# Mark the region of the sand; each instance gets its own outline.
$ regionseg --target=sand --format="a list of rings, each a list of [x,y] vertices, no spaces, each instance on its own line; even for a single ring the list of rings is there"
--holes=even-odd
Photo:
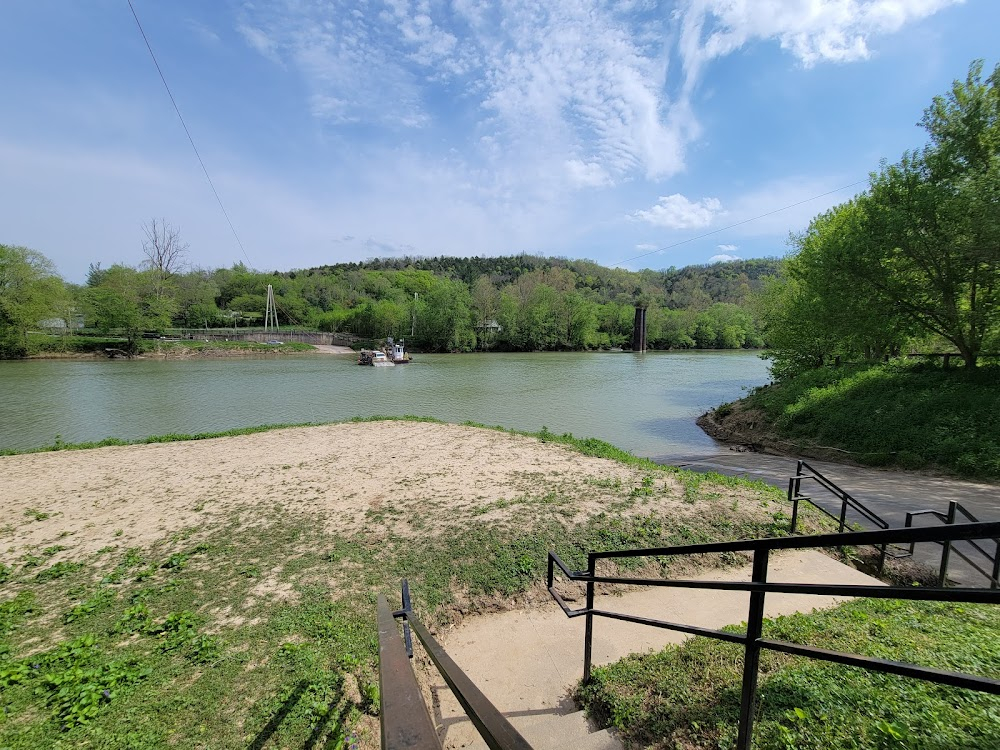
[[[73,557],[98,550],[107,545],[144,547],[182,530],[235,522],[264,526],[275,511],[313,517],[331,533],[349,533],[362,528],[366,514],[383,508],[419,514],[421,508],[479,508],[535,492],[544,494],[554,481],[563,489],[586,488],[578,511],[585,514],[605,500],[594,482],[635,481],[640,472],[614,461],[587,457],[560,446],[504,432],[446,424],[386,421],[284,429],[250,435],[204,440],[41,453],[0,457],[0,554],[10,559],[30,550],[58,544],[69,548],[64,554]],[[406,533],[405,514],[400,514],[398,532]]]

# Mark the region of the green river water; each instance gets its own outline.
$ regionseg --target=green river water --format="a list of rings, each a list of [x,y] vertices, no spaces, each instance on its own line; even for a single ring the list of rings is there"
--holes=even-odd
[[[166,360],[40,360],[0,362],[0,449],[24,449],[50,445],[57,439],[77,443],[111,437],[133,439],[162,434],[211,432],[262,424],[341,421],[357,416],[416,414],[454,422],[471,421],[531,431],[546,427],[553,432],[600,438],[639,455],[660,458],[709,452],[715,445],[693,422],[707,408],[742,396],[745,388],[768,382],[766,364],[754,352],[728,352],[471,354],[467,355],[416,355],[411,364],[389,368],[358,367],[353,356],[317,354],[252,358]]]

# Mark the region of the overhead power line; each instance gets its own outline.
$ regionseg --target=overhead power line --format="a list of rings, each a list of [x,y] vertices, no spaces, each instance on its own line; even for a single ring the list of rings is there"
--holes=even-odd
[[[850,184],[797,202],[729,225],[718,229],[640,254],[636,256],[622,260],[613,264],[612,267],[617,266],[645,257],[717,234],[747,223],[779,213],[809,202],[847,189],[865,183],[865,179]]]
[[[253,266],[241,240],[214,184],[187,125],[181,113],[161,68],[154,53],[133,5],[132,0],[127,0],[130,9],[156,69],[194,152],[216,199],[243,255],[251,267]]]

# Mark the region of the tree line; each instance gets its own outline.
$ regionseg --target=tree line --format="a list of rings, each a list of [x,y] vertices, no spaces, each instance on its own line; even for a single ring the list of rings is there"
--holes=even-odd
[[[413,346],[428,351],[505,351],[577,350],[630,345],[635,304],[647,306],[648,344],[653,348],[733,348],[762,346],[763,340],[746,301],[778,267],[776,260],[740,260],[708,265],[635,272],[609,268],[590,261],[525,255],[490,257],[381,258],[284,272],[259,272],[241,264],[213,270],[186,267],[187,247],[176,230],[163,220],[144,225],[143,261],[136,266],[91,264],[85,285],[64,284],[46,258],[34,250],[0,245],[0,346],[5,357],[21,356],[28,351],[28,332],[45,319],[81,320],[86,329],[123,335],[129,348],[145,333],[175,328],[236,330],[262,324],[268,284],[273,287],[280,324],[374,339],[390,336],[408,339]],[[5,269],[18,269],[19,279],[4,281]]]
[[[767,281],[752,302],[772,351],[773,371],[780,380],[839,358],[874,362],[910,347],[923,351],[957,352],[968,367],[975,367],[982,355],[1000,353],[1000,64],[984,81],[982,60],[972,63],[965,80],[956,80],[946,95],[935,97],[919,122],[930,138],[922,149],[905,152],[897,163],[882,162],[862,194],[814,218],[805,232],[792,238],[794,252],[782,263],[781,273]]]

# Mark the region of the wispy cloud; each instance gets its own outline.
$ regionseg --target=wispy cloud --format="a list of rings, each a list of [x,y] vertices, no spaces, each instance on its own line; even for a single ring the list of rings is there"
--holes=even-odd
[[[957,0],[685,0],[673,7],[653,1],[617,3],[587,0],[564,3],[538,3],[531,0],[454,0],[385,0],[370,5],[346,0],[275,0],[269,3],[244,2],[238,29],[251,48],[299,73],[307,86],[312,114],[332,127],[366,126],[372,139],[422,138],[425,144],[446,144],[462,155],[465,181],[498,207],[558,202],[577,190],[606,190],[638,180],[661,182],[683,171],[687,147],[701,135],[689,94],[709,62],[756,40],[775,40],[806,66],[825,60],[846,62],[867,57],[869,37],[890,33]],[[668,86],[668,64],[674,51],[683,63],[682,86]],[[651,220],[666,211],[655,207],[641,217]],[[680,226],[704,226],[689,217]],[[715,209],[703,203],[699,217]]]
[[[633,219],[645,221],[655,226],[671,229],[697,229],[707,227],[722,210],[722,203],[717,198],[703,198],[695,202],[678,193],[667,196],[661,196],[656,205],[647,210],[637,210],[630,215]]]
[[[950,5],[961,4],[963,0],[691,0],[683,15],[680,50],[684,62],[687,91],[700,80],[704,66],[710,61],[730,54],[753,41],[775,40],[807,68],[822,62],[844,63],[867,59],[871,53],[869,43],[872,38],[897,32],[908,23],[925,18]]]
[[[478,157],[502,189],[518,190],[523,182],[535,183],[542,172],[550,191],[609,186],[634,177],[663,178],[683,168],[684,144],[696,127],[686,107],[675,107],[664,91],[668,51],[663,44],[672,23],[666,13],[637,14],[598,2],[550,4],[513,0],[496,5],[465,0],[448,5],[439,2],[391,0],[378,12],[364,11],[343,0],[328,3],[286,0],[272,4],[245,4],[239,30],[249,45],[263,55],[293,65],[308,83],[313,114],[331,123],[402,127],[451,126],[438,121],[447,108],[447,118],[467,121],[469,130],[458,136],[461,141],[473,133]],[[511,173],[504,167],[513,161],[526,179],[510,185]]]
[[[721,244],[716,247],[720,250],[725,253],[731,253],[735,252],[738,248],[738,246],[734,244]]]
[[[203,43],[209,46],[219,45],[221,42],[219,35],[213,30],[204,24],[194,19],[187,19],[186,24],[193,34],[197,38]]]

